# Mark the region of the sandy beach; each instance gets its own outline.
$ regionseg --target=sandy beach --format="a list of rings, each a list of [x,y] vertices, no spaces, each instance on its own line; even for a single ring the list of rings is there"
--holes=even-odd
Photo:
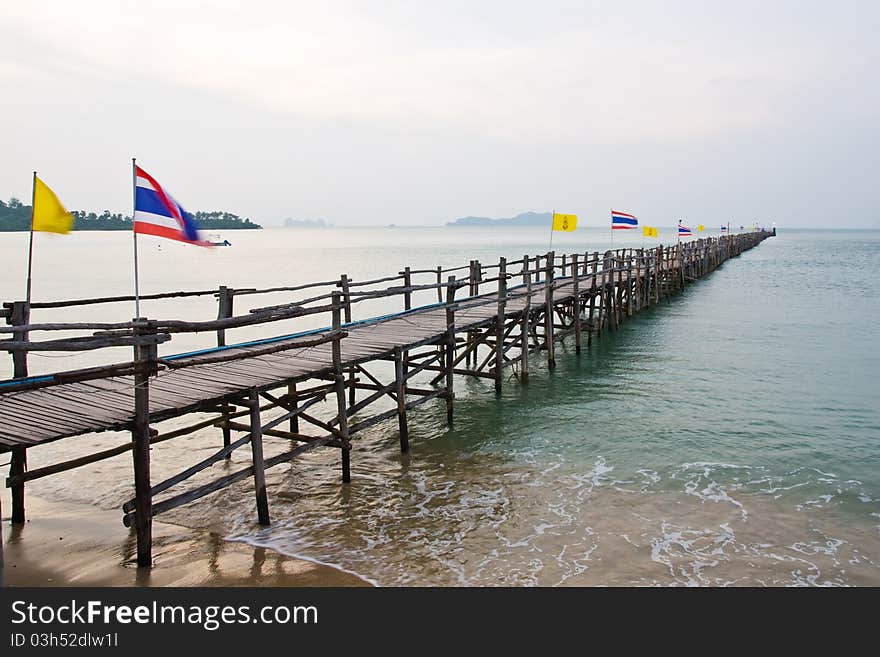
[[[2,524],[4,565],[0,572],[0,584],[11,587],[22,586],[50,587],[67,586],[369,586],[364,580],[330,567],[282,555],[269,549],[228,541],[216,533],[190,529],[154,521],[154,566],[151,570],[139,569],[133,563],[135,539],[121,524],[120,514],[81,504],[50,502],[32,495],[27,498],[28,521],[23,526],[12,526],[9,521],[9,497],[4,494]]]

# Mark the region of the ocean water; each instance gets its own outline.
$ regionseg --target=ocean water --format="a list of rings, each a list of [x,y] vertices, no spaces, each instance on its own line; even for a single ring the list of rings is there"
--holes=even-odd
[[[511,378],[497,397],[490,382],[456,379],[455,424],[449,430],[442,401],[410,413],[411,454],[400,455],[394,419],[359,434],[354,443],[352,485],[341,486],[337,451],[319,451],[267,472],[272,526],[257,527],[251,483],[246,482],[165,515],[159,520],[219,530],[223,536],[343,568],[381,585],[880,585],[880,355],[875,345],[880,312],[875,278],[880,266],[880,231],[782,231],[724,266],[671,300],[636,316],[577,356],[571,344],[561,346],[553,373],[534,355],[527,386]],[[141,260],[143,291],[279,285],[331,279],[344,272],[362,280],[412,267],[446,266],[547,251],[547,233],[529,229],[377,228],[224,233],[234,246],[210,253],[175,244],[144,241]],[[94,232],[55,239],[39,235],[34,282],[34,300],[128,293],[131,286],[130,235]],[[131,460],[124,456],[33,483],[32,491],[117,509],[131,493]],[[154,481],[172,474],[218,449],[220,430],[207,430],[153,448]],[[122,435],[103,434],[76,438],[30,450],[31,468],[121,442]],[[0,235],[0,252],[9,266],[0,288],[2,299],[21,298],[25,235]],[[144,304],[150,317],[211,318],[217,311],[209,298]],[[557,253],[609,248],[608,231],[587,230],[555,237]],[[110,355],[32,357],[33,372],[91,364]],[[126,303],[76,313],[77,318],[125,320],[133,311]],[[165,353],[209,345],[212,336],[190,336],[163,346]],[[193,480],[198,483],[249,462],[244,452]],[[284,295],[236,299],[236,311],[289,300]],[[394,299],[357,310],[360,316],[396,310]],[[34,320],[70,319],[58,311],[42,311]],[[286,449],[285,441],[267,440],[268,455]],[[236,340],[261,334],[251,328],[232,335]],[[641,237],[631,236],[616,244],[641,245]],[[428,292],[415,302],[434,301]]]

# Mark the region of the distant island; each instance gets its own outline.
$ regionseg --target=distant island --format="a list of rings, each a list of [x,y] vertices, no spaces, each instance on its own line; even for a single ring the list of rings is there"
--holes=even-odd
[[[522,227],[533,226],[548,227],[551,221],[552,213],[525,212],[512,217],[502,218],[479,217],[473,216],[463,217],[447,223],[448,226],[518,226]]]
[[[286,218],[283,224],[285,228],[324,228],[331,227],[333,224],[327,224],[324,219],[298,219]]]
[[[106,210],[102,213],[79,211],[75,210],[71,212],[75,220],[73,230],[89,231],[94,230],[132,230],[132,217]],[[224,211],[199,211],[192,214],[198,227],[202,229],[258,229],[263,228],[249,219]],[[18,199],[12,198],[7,202],[0,201],[0,232],[21,231],[29,231],[31,218],[31,206],[22,204]]]

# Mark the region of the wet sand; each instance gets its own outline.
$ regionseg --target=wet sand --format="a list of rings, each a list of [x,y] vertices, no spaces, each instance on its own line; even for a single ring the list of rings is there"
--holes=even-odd
[[[26,501],[28,520],[22,527],[9,524],[9,497],[4,496],[2,525],[4,566],[0,571],[0,583],[5,586],[186,586],[369,586],[364,580],[331,567],[285,556],[271,550],[230,541],[213,532],[191,529],[154,521],[154,567],[150,570],[137,568],[134,564],[135,541],[133,533],[122,526],[120,513],[102,510],[92,506],[65,502],[50,502],[29,494]]]

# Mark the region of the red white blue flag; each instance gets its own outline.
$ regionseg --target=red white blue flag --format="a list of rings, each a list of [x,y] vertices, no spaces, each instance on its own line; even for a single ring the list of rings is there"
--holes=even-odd
[[[692,236],[692,233],[690,228],[686,226],[679,222],[678,229],[678,233],[679,237]]]
[[[203,246],[210,246],[209,242],[202,240],[193,217],[151,176],[138,166],[135,167],[134,233],[147,234]]]
[[[638,225],[638,220],[636,216],[622,212],[611,210],[612,230],[635,229]]]

